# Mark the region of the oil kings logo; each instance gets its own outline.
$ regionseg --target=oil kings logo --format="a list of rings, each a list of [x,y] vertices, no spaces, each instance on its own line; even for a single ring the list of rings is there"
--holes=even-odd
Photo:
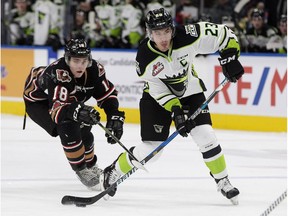
[[[161,72],[164,68],[164,67],[163,63],[159,62],[157,62],[154,66],[153,64],[152,75],[155,76]]]

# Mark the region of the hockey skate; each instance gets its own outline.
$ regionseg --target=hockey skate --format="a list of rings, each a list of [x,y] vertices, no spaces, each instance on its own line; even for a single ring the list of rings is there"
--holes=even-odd
[[[98,184],[95,186],[89,189],[99,191],[101,190],[100,181],[100,177],[103,173],[103,170],[99,168],[97,164],[95,164],[95,165],[89,168],[88,169],[92,171],[92,174],[93,172],[95,176],[96,175],[99,180],[99,184]]]
[[[89,169],[85,167],[84,169],[77,171],[76,170],[76,175],[78,178],[82,183],[84,185],[89,189],[92,190],[101,190],[100,181],[100,174],[101,176],[100,170],[103,171],[100,169],[99,169],[97,165],[94,165],[93,167]],[[96,172],[97,170],[97,174]]]
[[[239,193],[240,193],[238,189],[232,186],[228,178],[229,177],[226,177],[224,178],[215,182],[217,182],[217,188],[219,192],[220,190],[223,196],[224,196],[232,202],[232,204],[237,205],[239,204],[238,197]]]
[[[115,164],[113,162],[113,164],[105,168],[103,174],[100,178],[101,184],[100,184],[102,188],[100,189],[103,191],[107,189],[108,188],[119,179],[121,175],[115,168]],[[114,196],[117,190],[117,187],[116,187],[107,194],[109,195],[103,196],[104,200],[108,200],[109,198]]]

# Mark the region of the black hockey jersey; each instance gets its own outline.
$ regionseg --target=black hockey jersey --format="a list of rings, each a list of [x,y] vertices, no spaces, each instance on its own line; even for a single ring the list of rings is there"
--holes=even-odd
[[[46,67],[40,67],[32,68],[25,84],[24,94],[23,96],[25,101],[34,102],[48,100],[49,102],[49,112],[53,121],[58,124],[63,120],[68,117],[71,107],[74,106],[80,102],[85,102],[92,97],[95,98],[99,107],[104,109],[106,114],[115,110],[117,110],[119,105],[117,97],[117,92],[113,84],[106,77],[105,68],[98,62],[92,59],[92,66],[87,68],[85,72],[81,78],[74,78],[69,66],[65,62],[64,56]]]

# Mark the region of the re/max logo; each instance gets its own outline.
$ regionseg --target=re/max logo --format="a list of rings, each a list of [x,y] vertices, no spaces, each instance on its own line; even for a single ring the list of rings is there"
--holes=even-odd
[[[271,106],[276,106],[276,100],[277,102],[276,93],[277,91],[283,93],[287,84],[287,68],[285,74],[281,76],[277,68],[273,71],[268,67],[264,67],[262,72],[258,81],[253,80],[253,83],[258,82],[256,93],[250,92],[253,99],[252,105],[258,105],[259,103],[265,86],[269,85],[270,91],[270,98],[269,98]],[[242,91],[251,89],[251,82],[243,81],[241,79],[236,83],[237,87],[237,104],[247,105],[248,98],[243,96]],[[231,104],[230,96],[228,90],[231,84],[230,82],[222,89],[221,93],[224,97],[226,104]],[[214,82],[215,87],[219,85],[220,81],[220,75],[222,72],[222,66],[215,66],[215,84]],[[243,76],[247,76],[253,72],[252,67],[247,66],[243,68],[245,72]],[[272,79],[267,82],[267,78],[269,73],[273,73]],[[219,103],[219,94],[215,96],[214,101],[215,103]]]

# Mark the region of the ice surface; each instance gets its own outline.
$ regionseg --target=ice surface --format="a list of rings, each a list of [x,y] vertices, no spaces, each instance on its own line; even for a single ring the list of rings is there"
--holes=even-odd
[[[157,162],[145,164],[150,173],[139,170],[119,186],[117,194],[108,201],[101,200],[94,204],[83,208],[72,206],[63,206],[60,201],[64,195],[93,196],[99,192],[88,191],[78,180],[71,169],[65,157],[59,138],[52,138],[27,117],[26,130],[22,130],[23,117],[9,115],[1,115],[1,212],[3,216],[78,216],[82,215],[115,216],[189,216],[250,216],[259,215],[267,209],[287,188],[287,133],[260,133],[240,131],[216,130],[216,134],[225,154],[230,179],[232,184],[240,190],[240,202],[238,206],[234,206],[216,190],[216,185],[209,175],[208,170],[205,166],[200,153],[191,138],[183,138],[178,136],[166,146],[162,156]],[[104,168],[112,162],[123,150],[120,146],[107,144],[103,130],[96,126],[92,129],[95,137],[95,149],[97,153],[100,167]],[[128,148],[140,142],[139,125],[130,124],[125,124],[122,142]],[[281,216],[287,215],[287,197],[268,215]]]

